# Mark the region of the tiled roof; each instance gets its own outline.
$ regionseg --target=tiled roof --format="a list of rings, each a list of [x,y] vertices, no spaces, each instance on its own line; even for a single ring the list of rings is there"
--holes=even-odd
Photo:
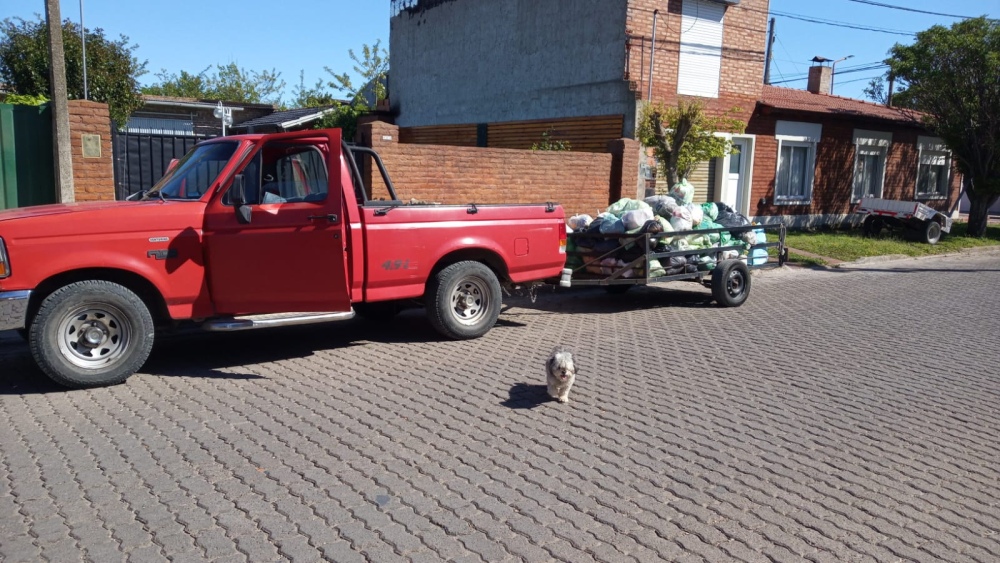
[[[308,118],[320,119],[321,115],[333,106],[325,106],[323,107],[299,108],[284,111],[280,111],[264,116],[239,123],[235,126],[240,128],[257,127],[265,125],[279,125],[291,122],[305,122],[310,120]]]
[[[880,119],[911,124],[920,126],[921,112],[882,105],[855,99],[826,94],[816,94],[803,90],[765,85],[762,90],[760,105],[782,110],[830,114],[846,117],[859,117]]]

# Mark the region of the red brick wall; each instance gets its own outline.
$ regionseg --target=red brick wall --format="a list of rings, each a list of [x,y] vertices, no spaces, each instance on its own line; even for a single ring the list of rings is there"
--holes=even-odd
[[[565,151],[539,151],[432,145],[399,144],[398,127],[384,122],[361,125],[362,143],[377,150],[391,178],[399,198],[405,201],[412,198],[449,204],[486,203],[536,203],[552,201],[562,204],[568,216],[580,213],[594,214],[609,204],[609,183],[612,176],[612,154]],[[377,179],[373,190],[377,198],[385,190]]]
[[[887,199],[914,200],[918,165],[918,149],[916,145],[918,136],[925,133],[914,128],[884,123],[854,122],[816,116],[792,115],[779,116],[756,114],[749,124],[747,133],[756,135],[754,160],[753,181],[750,197],[750,214],[755,216],[841,214],[853,213],[858,205],[851,203],[856,148],[853,141],[854,129],[861,129],[892,132],[892,140],[887,156],[883,195]],[[783,120],[822,123],[822,137],[817,146],[817,153],[811,205],[773,205],[777,160],[777,141],[774,136],[776,123],[779,118]],[[960,176],[953,168],[951,188],[947,200],[920,200],[925,204],[942,211],[948,211],[958,195],[960,188]],[[766,199],[766,205],[758,204],[762,198]]]
[[[112,132],[108,106],[97,102],[82,100],[69,100],[69,114],[75,196],[75,201],[115,200],[115,193],[112,150]],[[83,158],[83,134],[100,135],[100,158]]]
[[[738,4],[726,8],[723,27],[723,58],[720,70],[720,83],[719,98],[691,98],[702,101],[711,113],[722,112],[738,106],[742,111],[738,117],[747,120],[751,114],[762,87],[767,31],[767,16],[769,0],[744,0]],[[650,57],[653,54],[652,100],[669,105],[676,104],[682,0],[628,0],[628,32],[631,36],[627,69],[628,78],[637,87],[637,97],[647,99]],[[653,12],[659,8],[656,25],[656,42],[655,53],[651,53]]]

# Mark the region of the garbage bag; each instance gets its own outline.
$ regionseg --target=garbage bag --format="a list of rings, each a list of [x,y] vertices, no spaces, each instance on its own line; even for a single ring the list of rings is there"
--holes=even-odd
[[[610,221],[605,219],[600,226],[600,233],[605,234],[624,234],[626,231],[625,225],[621,219],[616,218],[616,219]]]
[[[673,197],[679,204],[689,204],[692,202],[694,194],[694,187],[685,178],[672,187],[669,195]]]
[[[590,215],[586,214],[582,214],[580,215],[576,215],[570,218],[568,222],[569,227],[576,231],[585,229],[592,223],[594,219]]]
[[[620,218],[625,212],[635,210],[646,209],[652,216],[652,208],[646,203],[644,201],[627,198],[621,198],[621,199],[609,206],[606,210],[606,212]]]
[[[699,225],[702,221],[704,217],[704,213],[701,206],[692,204],[686,204],[685,206],[689,211],[691,219],[692,224],[695,226]]]
[[[706,217],[707,217],[714,222],[718,215],[718,208],[716,204],[712,202],[702,203],[701,207]]]
[[[655,215],[668,218],[672,216],[674,210],[678,205],[677,201],[672,197],[668,195],[650,196],[643,201],[649,205],[650,205]]]
[[[768,260],[768,253],[766,248],[754,248],[750,254],[750,265],[760,265],[765,264]],[[754,229],[752,232],[754,233],[756,240],[756,244],[762,244],[767,242],[765,231],[762,229]]]
[[[676,215],[670,219],[670,223],[674,231],[691,231],[693,226],[690,219],[686,219],[682,217]],[[683,209],[679,207],[678,209]]]
[[[626,230],[630,230],[640,228],[648,221],[652,220],[654,215],[651,208],[648,208],[642,209],[631,210],[624,213],[621,218]]]

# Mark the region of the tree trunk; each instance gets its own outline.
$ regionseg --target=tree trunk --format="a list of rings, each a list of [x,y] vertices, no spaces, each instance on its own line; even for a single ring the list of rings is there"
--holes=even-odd
[[[979,190],[972,188],[967,193],[971,204],[969,213],[968,222],[967,236],[981,238],[985,236],[988,223],[989,209],[1000,198],[1000,194],[992,193],[983,193]]]

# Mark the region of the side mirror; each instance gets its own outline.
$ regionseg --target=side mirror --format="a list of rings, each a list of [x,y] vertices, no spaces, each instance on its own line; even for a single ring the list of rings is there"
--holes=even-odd
[[[249,224],[251,221],[251,206],[246,203],[245,182],[243,174],[237,174],[234,178],[233,184],[230,189],[232,202],[235,210],[238,222],[242,224]]]

